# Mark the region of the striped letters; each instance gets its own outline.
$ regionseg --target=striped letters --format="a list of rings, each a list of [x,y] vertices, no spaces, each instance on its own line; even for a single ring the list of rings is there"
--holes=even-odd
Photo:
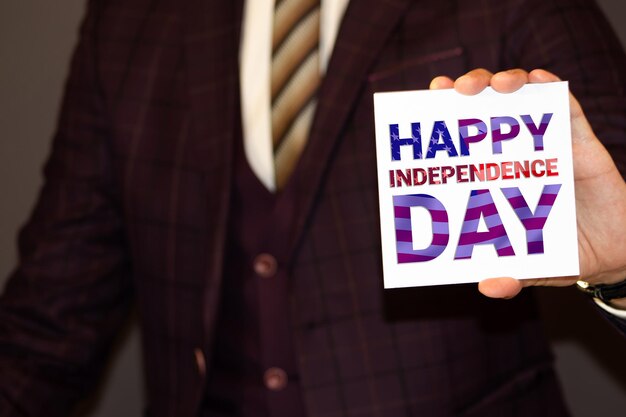
[[[398,263],[423,262],[433,260],[443,253],[449,242],[449,224],[447,211],[443,203],[432,195],[424,194],[414,194],[410,195],[393,196]],[[516,255],[500,216],[496,205],[488,189],[471,190],[454,259],[471,259],[475,245],[492,245],[499,257]],[[518,187],[499,188],[513,209],[526,231],[527,254],[544,254],[543,230],[561,187],[559,183],[544,186],[536,208],[532,212]],[[413,247],[411,215],[411,207],[423,207],[430,213],[432,224],[432,242],[427,248],[417,249]],[[487,227],[486,231],[478,231],[481,218]]]

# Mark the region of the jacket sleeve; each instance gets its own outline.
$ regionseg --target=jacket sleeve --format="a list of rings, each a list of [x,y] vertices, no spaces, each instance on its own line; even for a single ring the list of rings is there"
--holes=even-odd
[[[551,71],[570,84],[570,89],[579,101],[596,135],[608,150],[622,175],[626,179],[626,56],[623,48],[602,12],[593,0],[527,0],[517,13],[510,16],[505,44],[507,67],[517,66],[528,70],[543,68]],[[626,320],[597,307],[622,333],[626,334]]]
[[[107,135],[107,122],[95,72],[97,3],[93,1],[82,24],[78,44],[74,54],[52,150],[44,170],[44,184],[33,212],[19,236],[19,262],[0,299],[0,416],[57,416],[68,415],[73,405],[94,386],[116,333],[128,314],[132,291],[129,260],[127,254],[119,204],[113,189]]]

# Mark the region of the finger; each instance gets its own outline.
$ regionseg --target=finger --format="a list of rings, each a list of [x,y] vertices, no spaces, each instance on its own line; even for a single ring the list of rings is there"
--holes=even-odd
[[[574,137],[582,141],[588,140],[593,137],[592,131],[586,119],[579,103],[575,97],[570,92],[570,109],[572,121],[572,132]],[[534,83],[538,83],[557,82],[562,80],[558,76],[548,71],[541,69],[536,69],[531,71],[528,75],[529,82]]]
[[[484,295],[491,298],[502,298],[507,299],[512,298],[518,294],[522,289],[523,287],[520,281],[516,279],[506,277],[508,278],[494,278],[486,279],[478,283],[478,290]]]
[[[479,93],[485,89],[486,87],[490,85],[490,81],[493,74],[489,71],[485,69],[475,69],[456,79],[454,86],[455,90],[461,94],[468,95],[474,95]]]
[[[592,130],[577,99],[570,92],[570,109],[571,121],[572,137],[580,143],[586,142],[595,138]],[[528,74],[529,83],[538,83],[557,82],[562,80],[558,76],[548,71],[541,69],[535,69]]]
[[[498,298],[509,299],[515,297],[524,288],[532,286],[544,286],[561,287],[573,285],[577,279],[576,277],[561,277],[534,279],[529,279],[519,280],[507,277],[501,278],[492,278],[481,281],[478,286],[480,292],[484,295],[491,298]]]
[[[557,82],[562,80],[559,77],[552,73],[548,71],[541,69],[535,69],[528,74],[528,78],[530,83],[538,83]]]
[[[580,104],[570,91],[569,98],[570,107],[571,129],[572,137],[574,145],[589,145],[596,146],[600,145],[586,117]],[[604,162],[596,161],[595,164],[602,164],[605,166],[611,166],[612,164],[607,161]],[[580,148],[588,152],[590,148]],[[575,175],[578,167],[575,166]],[[593,153],[597,156],[601,154]],[[608,156],[603,153],[603,157]],[[599,167],[603,165],[595,165]]]
[[[429,88],[432,90],[453,88],[454,86],[454,81],[450,78],[446,76],[438,76],[433,79],[430,84]]]
[[[545,286],[554,287],[563,287],[573,285],[579,279],[576,277],[554,277],[550,278],[528,279],[520,280],[520,282],[523,288],[532,286],[536,286],[547,287]]]
[[[505,71],[499,72],[491,76],[490,86],[496,91],[502,93],[511,93],[518,90],[529,81],[528,73],[524,70],[520,69],[513,69]]]

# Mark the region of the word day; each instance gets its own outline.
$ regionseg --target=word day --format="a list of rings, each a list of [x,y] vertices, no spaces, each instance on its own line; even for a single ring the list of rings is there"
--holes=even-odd
[[[431,261],[441,255],[447,247],[450,237],[448,212],[442,202],[434,196],[426,194],[393,195],[395,232],[398,263],[407,263]],[[471,190],[468,201],[454,258],[455,260],[471,259],[475,245],[492,245],[499,257],[508,256],[515,256],[515,252],[501,218],[499,211],[489,189]],[[519,187],[508,187],[500,189],[526,231],[527,254],[544,254],[543,230],[561,187],[561,184],[544,185],[537,206],[532,211]],[[414,248],[411,210],[415,206],[427,209],[431,219],[432,241],[427,248]],[[487,227],[487,231],[479,231],[481,218]],[[418,233],[425,233],[420,229]]]

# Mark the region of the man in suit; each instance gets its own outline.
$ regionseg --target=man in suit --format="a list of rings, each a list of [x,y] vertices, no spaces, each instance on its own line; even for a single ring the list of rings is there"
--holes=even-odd
[[[531,294],[525,292],[506,303],[486,299],[467,286],[382,292],[371,91],[428,88],[451,88],[471,95],[490,85],[500,92],[512,92],[526,82],[549,82],[557,75],[567,80],[586,113],[571,99],[583,278],[597,285],[624,280],[625,189],[623,181],[597,135],[624,173],[626,116],[626,58],[596,6],[588,0],[463,1],[353,0],[346,7],[319,92],[307,144],[287,182],[276,192],[269,191],[248,158],[249,131],[246,90],[239,81],[242,38],[251,26],[250,1],[92,0],[81,31],[43,189],[33,216],[20,235],[20,262],[0,303],[0,416],[64,415],[94,384],[112,340],[133,298],[137,303],[142,327],[150,416],[412,416],[553,416],[566,415]],[[481,290],[490,296],[511,297],[528,283],[572,283],[572,279],[525,282],[503,279],[483,282]],[[536,71],[491,72],[510,68],[546,68]]]

